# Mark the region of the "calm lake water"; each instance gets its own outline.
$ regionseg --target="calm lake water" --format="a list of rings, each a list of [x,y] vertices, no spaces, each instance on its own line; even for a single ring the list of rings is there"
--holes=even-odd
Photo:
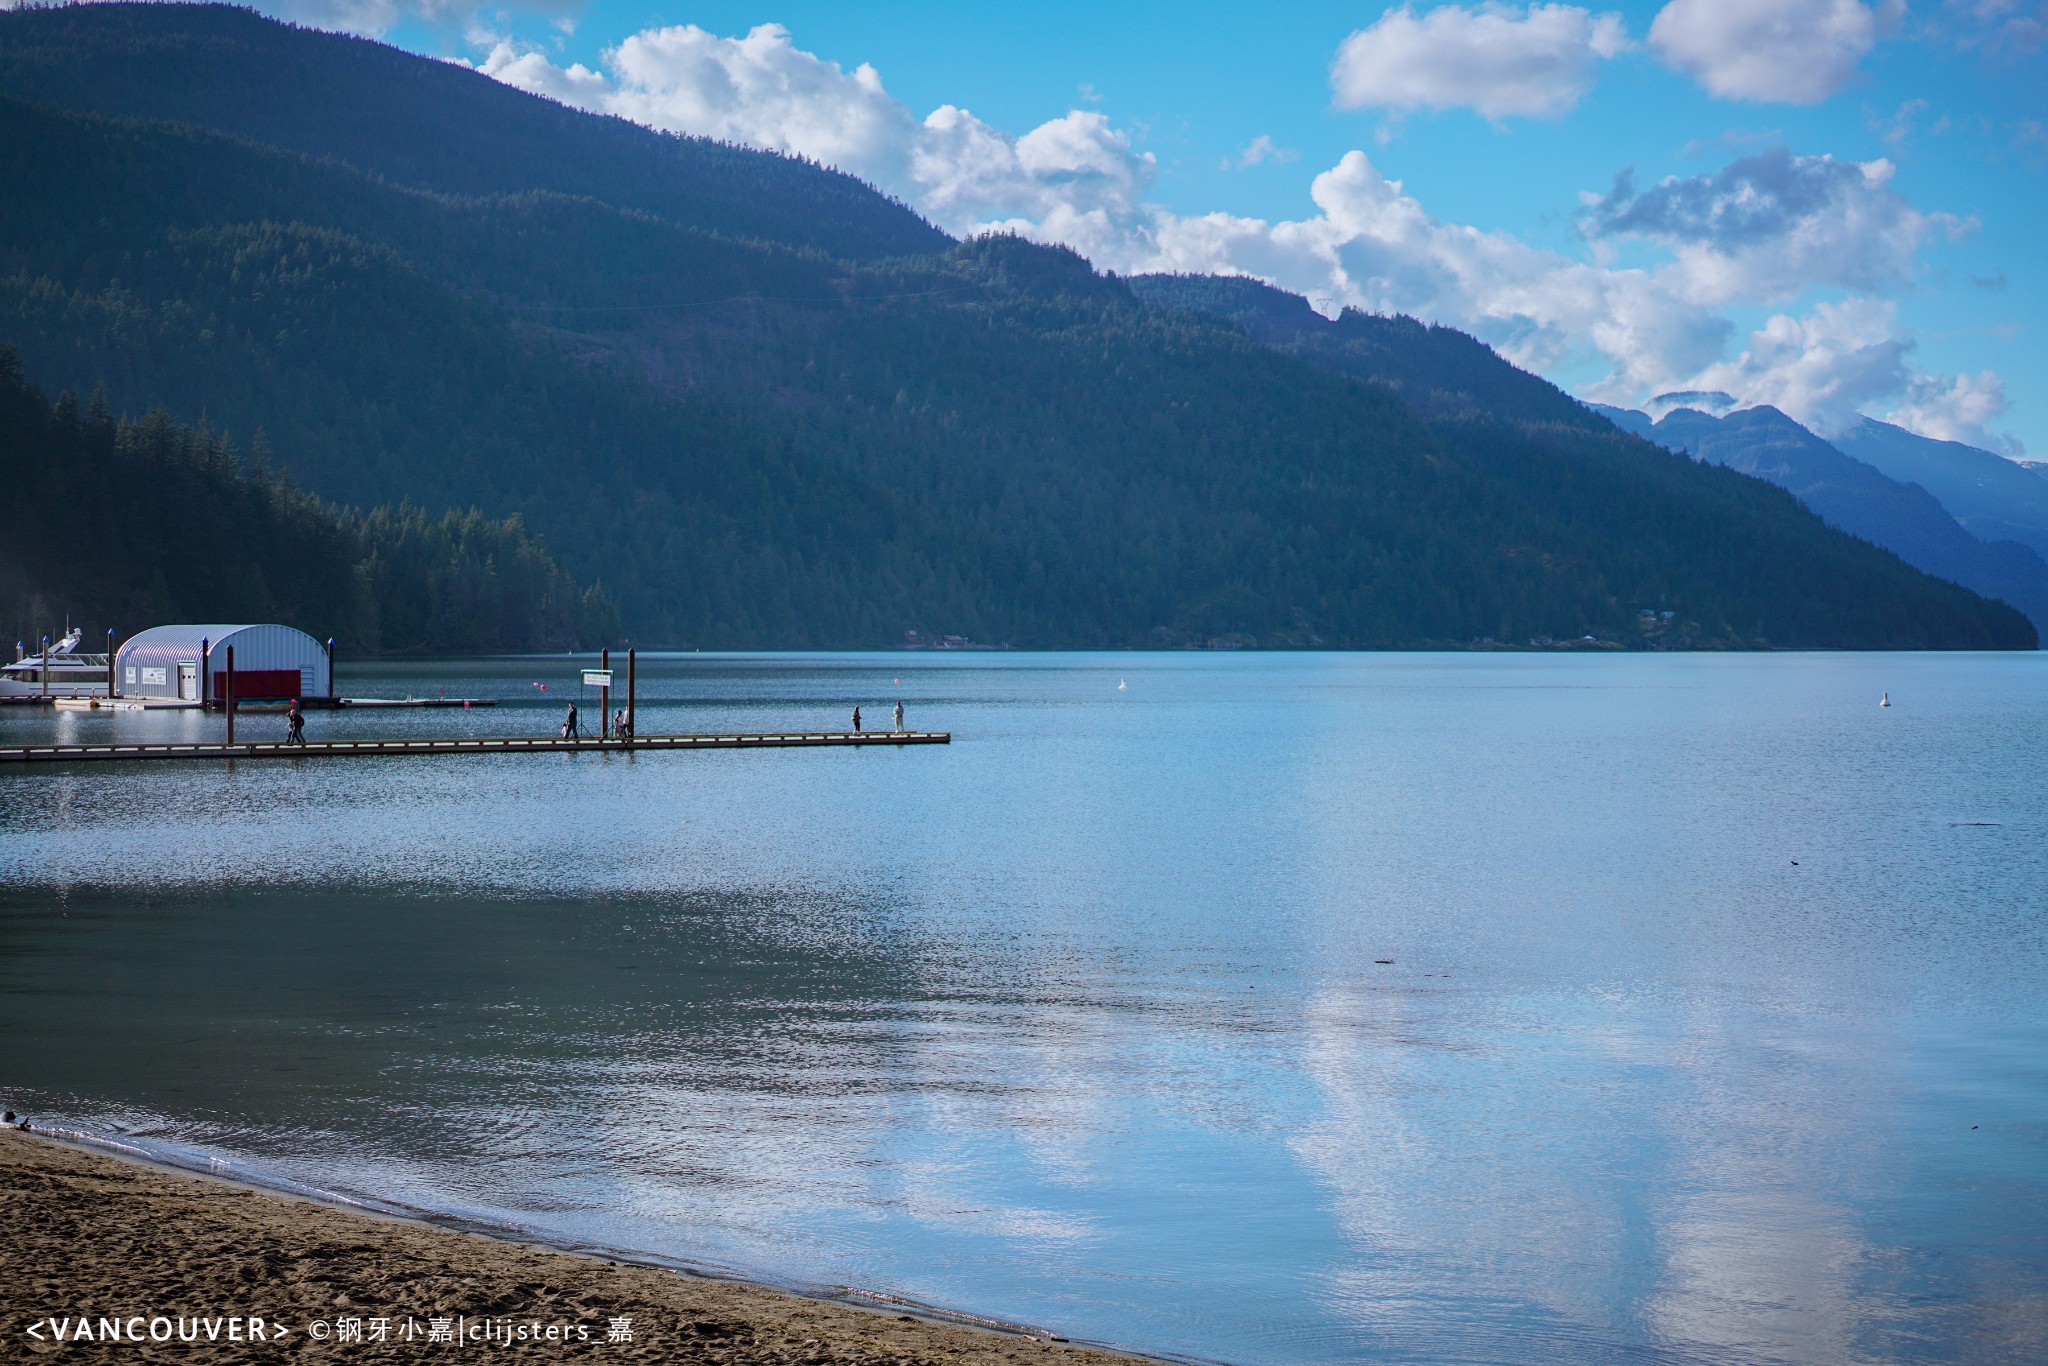
[[[0,1098],[35,1115],[325,1188],[792,1281],[873,1287],[1083,1338],[1235,1362],[2041,1362],[2048,1338],[2048,656],[902,655],[666,657],[642,661],[642,732],[839,726],[852,705],[956,734],[950,748],[166,764],[0,772]],[[310,733],[548,733],[580,662],[557,658],[362,666],[343,680],[355,695],[494,695],[496,710],[313,714]],[[219,719],[6,710],[0,735],[208,734]]]

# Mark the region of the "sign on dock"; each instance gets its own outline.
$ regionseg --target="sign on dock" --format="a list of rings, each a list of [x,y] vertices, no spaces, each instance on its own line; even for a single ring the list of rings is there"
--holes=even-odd
[[[585,687],[610,687],[613,682],[613,671],[608,669],[584,669],[582,673],[582,682]]]

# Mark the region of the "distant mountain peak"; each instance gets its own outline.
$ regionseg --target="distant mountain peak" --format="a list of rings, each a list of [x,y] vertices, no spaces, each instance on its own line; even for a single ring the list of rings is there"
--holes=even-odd
[[[1736,409],[1738,402],[1732,395],[1719,391],[1684,390],[1662,393],[1648,400],[1643,409],[1653,418],[1661,420],[1667,414],[1682,408],[1688,408],[1715,416],[1724,416]]]

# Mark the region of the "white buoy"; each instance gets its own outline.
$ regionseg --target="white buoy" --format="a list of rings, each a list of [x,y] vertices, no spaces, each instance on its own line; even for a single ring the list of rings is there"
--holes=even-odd
[[[1127,681],[1120,679],[1118,687],[1119,691],[1127,690]]]
[[[1881,698],[1880,706],[1884,708],[1890,707],[1888,691],[1886,691]]]

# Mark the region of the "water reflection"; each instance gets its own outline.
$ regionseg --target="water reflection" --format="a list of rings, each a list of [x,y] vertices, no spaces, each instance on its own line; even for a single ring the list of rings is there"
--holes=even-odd
[[[643,660],[643,731],[826,724],[855,699],[956,730],[949,750],[187,765],[0,776],[0,1089],[35,1108],[250,1158],[291,1175],[582,1239],[828,1282],[871,1285],[1098,1338],[1242,1361],[2022,1361],[2048,1353],[2043,1027],[2048,810],[2033,778],[2048,752],[2036,659],[903,658]],[[425,692],[435,671],[503,709],[327,718],[384,733],[546,725],[531,675],[566,661],[413,665],[365,686]],[[7,731],[82,721],[0,717]]]

